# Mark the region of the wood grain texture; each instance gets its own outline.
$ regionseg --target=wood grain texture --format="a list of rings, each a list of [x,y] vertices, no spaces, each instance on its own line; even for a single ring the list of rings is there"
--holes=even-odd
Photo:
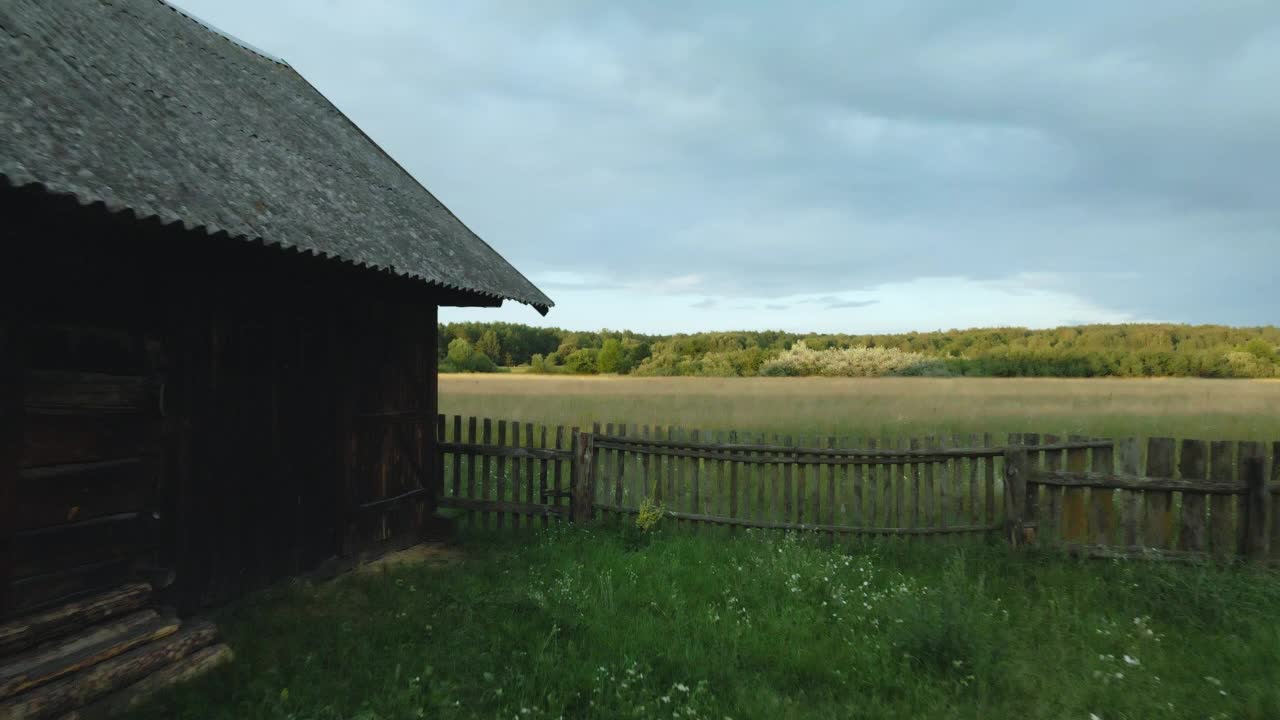
[[[1114,502],[1115,491],[1109,488],[1093,487],[1089,494],[1089,521],[1090,542],[1095,545],[1106,545],[1116,541],[1115,535],[1116,521]],[[1114,453],[1112,447],[1097,447],[1092,450],[1091,467],[1093,473],[1101,475],[1109,475],[1115,472],[1114,463]]]
[[[1143,544],[1156,549],[1171,549],[1174,529],[1173,504],[1172,492],[1165,490],[1149,489],[1144,492],[1144,505]],[[1170,438],[1150,438],[1148,442],[1146,472],[1147,477],[1162,478],[1170,478],[1174,476],[1175,439]]]
[[[1201,492],[1188,490],[1183,492],[1179,516],[1178,549],[1183,551],[1204,552],[1208,550],[1207,525],[1207,496]],[[1208,476],[1209,449],[1206,442],[1194,440],[1182,440],[1179,461],[1179,475],[1183,481],[1192,481],[1207,480]]]
[[[1226,495],[1215,495],[1210,497],[1209,539],[1210,549],[1214,558],[1221,562],[1226,562],[1237,554],[1237,542],[1235,532],[1235,519],[1236,503],[1234,498]],[[1209,476],[1212,481],[1223,484],[1243,487],[1235,475],[1237,443],[1229,441],[1212,441],[1210,445]]]

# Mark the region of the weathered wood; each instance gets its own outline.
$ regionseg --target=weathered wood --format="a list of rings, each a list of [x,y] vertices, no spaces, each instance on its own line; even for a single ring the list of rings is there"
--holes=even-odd
[[[1023,433],[1018,436],[1023,447],[1027,448],[1027,472],[1020,476],[1024,485],[1022,495],[1025,506],[1021,519],[1023,523],[1036,525],[1023,534],[1025,542],[1033,542],[1042,531],[1039,526],[1042,522],[1040,494],[1042,489],[1038,486],[1030,483],[1030,474],[1040,469],[1041,453],[1037,448],[1040,443],[1040,435],[1033,433]]]
[[[984,483],[984,518],[985,524],[990,525],[995,523],[997,510],[995,476],[996,478],[996,459],[992,457],[986,457],[981,460],[983,465]],[[982,439],[982,447],[987,450],[993,447],[994,439],[991,433],[984,433]]]
[[[909,527],[918,528],[929,520],[924,505],[922,487],[924,480],[924,473],[920,463],[911,463],[910,468],[910,496],[911,510]],[[923,443],[920,438],[908,438],[906,446],[914,451],[922,449]]]
[[[968,523],[974,525],[981,523],[983,518],[983,509],[980,503],[980,478],[982,458],[971,458],[968,462]],[[970,434],[967,439],[967,446],[972,447],[982,447],[982,443],[976,434]],[[986,524],[991,523],[988,518]]]
[[[453,453],[453,460],[451,469],[452,481],[452,494],[455,498],[461,495],[463,453],[459,450],[446,448],[446,441],[442,437],[437,446],[437,450],[442,453]],[[452,440],[456,443],[463,443],[462,424],[462,415],[454,415],[452,425]]]
[[[21,517],[17,510],[20,483],[19,470],[23,456],[26,414],[23,409],[24,381],[26,360],[23,350],[23,330],[17,310],[6,302],[0,310],[0,612],[4,611],[11,602],[9,587],[14,563],[10,539],[16,530]]]
[[[17,515],[14,525],[16,531],[27,530],[142,510],[150,486],[154,481],[155,464],[143,458],[128,458],[120,460],[25,469],[20,472],[16,500]]]
[[[148,549],[154,540],[147,531],[147,525],[155,521],[150,517],[131,512],[49,527],[31,531],[20,531],[13,536],[10,548],[13,553],[12,578],[17,579],[118,558],[136,557]]]
[[[22,448],[19,463],[24,468],[86,463],[108,460],[154,456],[161,450],[156,428],[157,419],[148,417],[127,415],[120,416],[32,415],[25,417]]]
[[[1189,490],[1210,495],[1243,495],[1247,489],[1245,485],[1237,481],[1220,482],[1212,480],[1192,480],[1172,478],[1155,478],[1090,472],[1078,473],[1064,471],[1046,472],[1033,472],[1031,482],[1040,485],[1069,488],[1100,488],[1116,490],[1139,491],[1184,492]]]
[[[1244,498],[1246,505],[1245,525],[1246,529],[1246,537],[1244,555],[1250,562],[1257,564],[1265,564],[1268,553],[1268,515],[1270,496],[1264,458],[1261,454],[1262,445],[1258,444],[1257,453],[1251,453],[1242,460],[1242,476],[1249,490]]]
[[[783,477],[784,503],[784,521],[791,522],[796,516],[792,513],[795,506],[793,480],[792,476],[793,464],[787,461],[780,453],[774,460],[782,465]],[[782,440],[787,450],[792,450],[792,439],[790,435],[786,435]]]
[[[1125,546],[1137,546],[1139,542],[1140,492],[1124,492],[1122,496],[1122,510],[1123,518],[1122,541]],[[1136,438],[1126,438],[1117,441],[1116,448],[1120,474],[1134,477],[1142,475],[1140,448]]]
[[[149,602],[152,589],[150,585],[143,583],[133,583],[40,612],[0,624],[0,656],[9,655],[26,649],[53,638],[72,633],[81,628],[138,610]]]
[[[24,399],[27,412],[58,414],[141,413],[158,415],[160,410],[160,389],[149,377],[108,375],[95,373],[33,370],[27,373]]]
[[[494,456],[486,455],[481,455],[482,489],[481,497],[495,501],[499,500],[498,487],[493,474],[493,464]],[[493,446],[493,424],[491,418],[482,418],[482,446]],[[497,522],[495,513],[485,512],[481,517],[482,527],[493,528]]]
[[[575,523],[588,523],[593,517],[594,495],[593,479],[594,460],[593,435],[589,433],[577,433],[574,437],[574,484],[570,517]]]
[[[478,457],[472,448],[461,448],[456,451],[466,456],[467,464],[467,484],[465,497],[469,499],[478,499],[477,488],[477,465]],[[470,416],[467,423],[467,444],[473,446],[478,444],[477,421],[476,416]],[[477,526],[478,517],[476,513],[470,512],[467,517],[469,526]]]
[[[33,689],[19,696],[0,703],[0,716],[10,720],[22,720],[53,717],[72,710],[89,702],[132,684],[152,673],[213,643],[217,636],[216,628],[210,623],[192,623],[172,635],[134,649],[88,668],[81,672]]]
[[[1114,489],[1102,487],[1095,487],[1090,490],[1089,499],[1089,523],[1091,543],[1095,545],[1106,545],[1113,542],[1116,525],[1114,503]],[[1110,475],[1114,473],[1114,453],[1112,447],[1097,447],[1092,450],[1091,466],[1093,473],[1100,475]]]
[[[1006,521],[1005,526],[1006,535],[1011,545],[1017,548],[1026,542],[1023,525],[1027,506],[1028,480],[1031,473],[1031,464],[1029,452],[1024,448],[1009,448],[1004,451],[1004,488]]]
[[[910,528],[876,527],[830,526],[823,524],[760,521],[743,518],[732,518],[727,516],[685,513],[668,510],[664,515],[671,518],[704,523],[747,528],[790,530],[849,535],[894,535],[898,536],[921,535],[973,534],[1001,531],[1002,527],[978,526],[952,526],[945,528]],[[599,506],[603,510],[637,515],[638,509],[612,506]]]
[[[521,493],[523,482],[523,464],[521,458],[513,458],[511,465],[511,484],[510,501],[517,503],[522,503]],[[523,423],[517,421],[511,421],[511,449],[520,450]],[[524,518],[518,513],[510,516],[511,527],[516,528],[520,527]]]
[[[700,478],[701,464],[696,458],[690,464],[690,510],[691,514],[695,515],[699,514],[703,507],[701,499],[701,482]],[[700,430],[692,429],[689,435],[691,442],[696,444],[699,440],[700,434]]]
[[[1069,554],[1080,557],[1099,559],[1121,559],[1196,562],[1205,562],[1211,558],[1207,553],[1153,548],[1139,545],[1131,546],[1066,544],[1064,548]]]
[[[945,462],[956,457],[946,451],[911,453],[888,456],[873,455],[869,456],[848,455],[843,449],[830,456],[819,455],[800,447],[787,447],[786,452],[762,451],[736,451],[724,443],[720,449],[694,450],[670,448],[652,448],[613,441],[606,441],[601,447],[628,451],[645,457],[656,456],[669,456],[693,458],[719,462],[741,462],[757,464],[780,463],[790,466],[855,465],[913,465]]]
[[[1178,544],[1180,550],[1194,552],[1204,552],[1208,549],[1206,514],[1207,506],[1207,496],[1201,492],[1186,490],[1182,496]],[[1182,440],[1179,462],[1179,469],[1182,480],[1191,482],[1208,480],[1208,447],[1205,442],[1194,440]]]
[[[1232,497],[1225,495],[1215,495],[1210,498],[1210,519],[1209,538],[1210,548],[1214,558],[1224,563],[1237,553],[1237,544],[1234,519],[1236,502]],[[1237,443],[1228,441],[1215,441],[1210,444],[1209,478],[1216,483],[1246,489],[1244,485],[1236,480],[1235,471]]]
[[[826,524],[832,526],[836,525],[838,495],[840,494],[840,489],[848,487],[847,479],[849,470],[848,466],[841,466],[840,471],[840,477],[838,481],[836,466],[828,466],[828,490],[826,498]],[[827,438],[827,448],[833,448],[837,447],[837,438],[832,436]]]
[[[1144,493],[1144,531],[1143,544],[1157,549],[1168,549],[1172,547],[1174,523],[1173,518],[1173,497],[1171,491],[1148,489]],[[1158,478],[1170,478],[1174,476],[1174,462],[1175,440],[1171,438],[1149,438],[1148,443],[1146,476]]]
[[[1039,517],[1035,518],[1039,523],[1037,538],[1041,543],[1049,544],[1062,542],[1063,507],[1062,506],[1063,490],[1060,486],[1044,484],[1042,489],[1032,486],[1027,487],[1029,493],[1041,492],[1042,511]],[[1043,472],[1047,475],[1062,471],[1062,451],[1045,451],[1043,455]],[[1060,439],[1057,435],[1047,434],[1042,437],[1044,445],[1058,445]],[[1028,482],[1033,482],[1036,471],[1033,460],[1033,476]]]
[[[919,500],[922,505],[922,512],[920,516],[924,527],[931,527],[940,524],[940,519],[943,509],[939,500],[939,491],[937,480],[935,476],[936,464],[932,461],[921,462],[916,466],[921,473],[919,489],[920,493]],[[938,447],[939,442],[937,436],[928,436],[920,440],[923,447],[933,451]],[[917,439],[912,439],[912,449],[916,447]]]
[[[1240,452],[1240,480],[1248,489],[1246,493],[1237,497],[1237,551],[1239,555],[1256,563],[1259,559],[1257,550],[1259,543],[1265,548],[1266,540],[1265,529],[1266,505],[1259,500],[1267,495],[1265,472],[1265,447],[1263,443],[1254,441],[1239,442]],[[1253,467],[1258,462],[1262,462],[1262,469]]]
[[[381,498],[363,503],[356,506],[354,510],[358,512],[362,512],[374,510],[382,510],[388,507],[398,505],[405,502],[413,500],[418,500],[429,495],[430,491],[426,488],[421,487],[417,487],[391,497]],[[438,498],[437,501],[441,502],[444,498]]]
[[[641,446],[658,449],[716,450],[738,452],[764,452],[777,453],[796,452],[796,447],[783,444],[760,445],[756,444],[679,442],[642,438],[632,438],[624,441],[619,438],[600,437],[595,440],[598,447],[611,447],[616,443],[632,446],[624,449],[634,449]],[[831,451],[825,448],[810,448],[807,454],[817,456],[914,457],[920,453],[908,449],[868,451],[864,448],[847,448]],[[1064,443],[1040,446],[1037,435],[1031,434],[1026,436],[1035,440],[1027,445],[1034,450],[1065,450],[1075,448],[1090,448],[1098,446],[1110,446],[1111,441],[1105,440]],[[947,457],[977,457],[1000,456],[1004,448],[954,448],[942,452],[929,454]]]
[[[1270,516],[1271,521],[1270,538],[1270,551],[1273,559],[1280,559],[1280,441],[1276,441],[1272,447],[1272,472],[1271,485],[1272,501]]]
[[[233,660],[235,655],[226,644],[216,644],[204,648],[163,668],[124,688],[108,695],[63,717],[62,720],[107,720],[127,712],[139,706],[160,690],[189,681]]]
[[[509,514],[513,517],[520,516],[549,517],[570,515],[570,510],[561,506],[511,501],[501,501],[481,499],[445,497],[440,500],[440,507]]]
[[[504,454],[494,456],[496,467],[494,479],[495,487],[495,500],[500,503],[509,502],[507,490],[508,482],[508,459],[510,455]],[[502,447],[507,445],[507,420],[498,419],[496,424],[497,438],[497,446]],[[496,510],[493,514],[496,520],[496,528],[501,531],[507,526],[507,514]]]
[[[740,512],[739,462],[730,461],[728,468],[729,474],[729,516],[736,519],[741,517]],[[730,432],[729,435],[730,444],[736,444],[737,440],[737,432]]]
[[[548,503],[548,491],[549,485],[548,481],[549,465],[547,459],[540,459],[538,469],[538,487],[537,494],[538,502],[543,503]],[[549,443],[548,427],[545,424],[540,426],[540,446],[545,449],[550,448]],[[544,517],[542,523],[544,528],[549,526],[549,520]]]
[[[1082,488],[1065,488],[1063,494],[1062,533],[1063,541],[1069,543],[1088,543],[1088,519],[1086,513],[1086,491]],[[1082,448],[1073,448],[1066,451],[1066,470],[1073,472],[1084,472],[1088,469],[1089,450]],[[1086,438],[1073,436],[1068,439],[1070,443],[1085,442]]]
[[[133,558],[111,558],[106,560],[45,573],[13,581],[10,585],[10,603],[4,610],[8,616],[26,613],[72,600],[77,597],[101,591],[126,583],[131,579],[134,562]]]
[[[0,699],[9,698],[19,693],[76,672],[127,651],[137,646],[170,635],[178,629],[177,619],[160,617],[154,610],[142,610],[114,621],[90,627],[82,632],[65,637],[55,642],[0,661]]]

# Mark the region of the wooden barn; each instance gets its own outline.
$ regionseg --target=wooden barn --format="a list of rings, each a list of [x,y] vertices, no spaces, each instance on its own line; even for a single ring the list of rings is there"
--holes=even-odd
[[[546,313],[552,302],[442,204],[288,64],[253,49],[158,0],[8,0],[0,6],[0,510],[0,621],[139,580],[164,579],[165,602],[188,610],[222,602],[324,562],[412,542],[433,510],[438,306],[497,306],[508,298]]]

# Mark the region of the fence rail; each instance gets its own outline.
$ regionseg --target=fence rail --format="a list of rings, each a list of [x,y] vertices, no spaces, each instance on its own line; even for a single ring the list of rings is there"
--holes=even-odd
[[[925,539],[1002,534],[1010,543],[1052,546],[1083,555],[1221,559],[1279,557],[1280,501],[1280,444],[1217,442],[1161,438],[1114,440],[1050,434],[1021,433],[890,438],[809,437],[598,423],[588,429],[443,415],[438,424],[439,476],[438,505],[463,511],[465,522],[492,528],[544,525],[553,520],[635,516],[645,498],[660,504],[676,526],[808,531],[836,536],[871,536]]]

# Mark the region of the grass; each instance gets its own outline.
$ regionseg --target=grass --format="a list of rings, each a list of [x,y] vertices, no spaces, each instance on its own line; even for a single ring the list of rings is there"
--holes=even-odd
[[[820,435],[916,435],[982,432],[1049,432],[1111,437],[1163,436],[1209,440],[1280,440],[1280,381],[1173,379],[1132,380],[1116,379],[744,378],[655,378],[512,375],[442,375],[440,381],[441,413],[588,426],[594,421],[673,425],[689,428]]]
[[[1051,555],[1013,554],[1002,546],[921,546],[888,544],[836,549],[806,537],[744,533],[733,538],[563,526],[518,536],[470,538],[464,562],[441,569],[416,565],[316,586],[297,582],[229,608],[220,619],[237,661],[140,709],[137,718],[642,718],[1082,718],[1271,718],[1280,716],[1280,615],[1280,576],[1245,570],[1162,564],[1075,561]]]

